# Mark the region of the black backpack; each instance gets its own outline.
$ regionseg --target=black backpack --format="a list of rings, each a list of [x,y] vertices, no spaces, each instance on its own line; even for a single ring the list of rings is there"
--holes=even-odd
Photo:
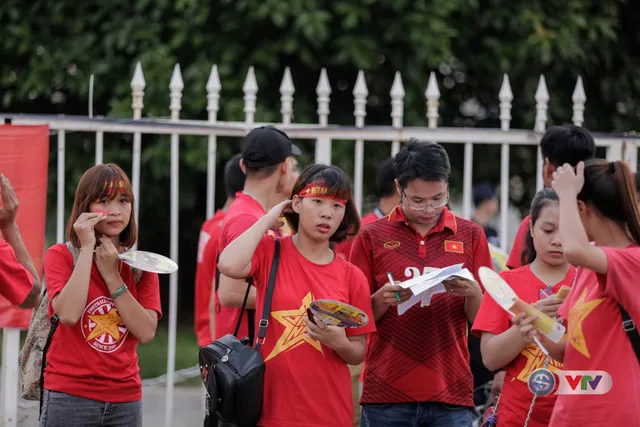
[[[259,421],[262,409],[264,385],[265,363],[258,351],[265,339],[271,307],[271,302],[275,285],[280,255],[279,241],[275,239],[275,251],[271,267],[262,316],[259,325],[258,338],[254,349],[249,338],[239,339],[235,336],[238,332],[252,283],[249,281],[234,335],[228,334],[199,350],[199,365],[206,392],[206,426],[217,426],[219,421],[231,424],[235,427],[255,427]]]

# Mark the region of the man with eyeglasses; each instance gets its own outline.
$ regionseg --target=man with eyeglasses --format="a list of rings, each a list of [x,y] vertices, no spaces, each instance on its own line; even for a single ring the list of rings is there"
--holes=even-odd
[[[461,263],[475,275],[480,266],[493,267],[488,244],[483,228],[472,222],[458,217],[448,210],[450,165],[448,155],[440,144],[412,140],[395,156],[396,186],[402,202],[389,216],[364,227],[357,236],[349,260],[364,272],[370,285],[377,332],[370,337],[365,362],[367,366],[361,400],[363,427],[373,427],[394,425],[447,426],[472,426],[473,379],[470,369],[467,342],[467,322],[473,322],[482,298],[483,290],[477,281],[460,279],[444,281],[446,292],[434,295],[428,306],[415,305],[400,316],[396,307],[410,298],[412,292],[388,281],[388,273],[398,283],[433,270]]]

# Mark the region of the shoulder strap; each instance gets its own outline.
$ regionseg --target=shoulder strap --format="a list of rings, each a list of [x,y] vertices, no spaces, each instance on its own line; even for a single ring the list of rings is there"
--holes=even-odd
[[[68,249],[71,253],[73,258],[73,265],[75,268],[75,265],[79,256],[80,252],[80,249],[76,248],[70,241],[68,241],[65,243]]]
[[[133,275],[135,284],[138,285],[141,279],[143,272],[143,271],[134,267],[131,267],[131,271]]]
[[[46,357],[48,351],[51,343],[52,337],[57,328],[59,321],[58,315],[54,313],[50,320],[51,325],[42,351],[42,356],[40,376],[40,397],[39,412],[41,415],[42,409],[42,405],[44,390],[44,375],[46,364],[47,364]],[[72,255],[73,259],[73,267],[75,268],[76,263],[80,253],[79,249],[73,246],[72,242],[68,241],[64,243]],[[46,286],[43,293],[43,298],[46,293]],[[48,306],[44,308],[48,310]]]
[[[253,279],[249,278],[247,281],[247,287],[240,312],[233,335],[237,337],[239,332],[243,316],[245,311],[247,312],[248,322],[248,338],[251,343],[254,341],[255,333],[255,310],[251,309],[245,310],[246,305],[250,291],[251,287],[253,284]],[[215,282],[214,287],[214,292],[218,292],[219,287],[220,275],[221,274],[217,267],[218,262],[219,258],[219,253],[216,257]]]
[[[253,284],[253,278],[247,278],[247,286],[240,312],[233,335],[237,337],[241,324],[241,323],[246,306],[251,287]],[[250,336],[251,342],[252,342],[254,336]],[[251,317],[248,321],[252,321]],[[218,277],[219,279],[219,272]]]
[[[278,239],[275,239],[275,250],[270,272],[269,279],[264,302],[262,317],[259,324],[259,330],[258,337],[255,349],[258,350],[265,340],[267,328],[269,323],[268,319],[270,315],[271,305],[278,270],[280,255],[280,243]]]
[[[623,307],[621,304],[618,304],[622,318],[623,322],[622,323],[623,329],[628,336],[638,360],[640,363],[640,335],[633,320],[631,318],[629,314]]]

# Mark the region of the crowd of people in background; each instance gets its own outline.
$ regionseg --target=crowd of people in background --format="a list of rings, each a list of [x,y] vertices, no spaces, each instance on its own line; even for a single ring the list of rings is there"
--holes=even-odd
[[[486,292],[478,273],[480,267],[495,268],[490,248],[505,239],[493,227],[500,205],[494,188],[484,181],[473,189],[474,215],[466,220],[450,210],[450,161],[442,144],[411,139],[398,153],[379,164],[376,207],[361,218],[356,208],[349,179],[339,168],[318,163],[299,168],[300,150],[283,131],[268,125],[252,130],[244,138],[242,152],[229,159],[224,168],[225,203],[201,227],[196,262],[195,330],[201,348],[228,334],[254,342],[269,280],[269,268],[276,253],[280,256],[264,345],[259,350],[266,364],[261,427],[352,426],[356,417],[364,427],[401,426],[472,426],[474,407],[487,397],[473,394],[482,384],[493,383],[486,426],[640,426],[640,401],[633,390],[640,381],[640,349],[634,349],[634,319],[640,319],[640,300],[635,293],[635,275],[640,267],[640,228],[638,180],[625,162],[595,159],[595,141],[585,129],[574,126],[551,127],[541,138],[544,189],[536,193],[515,237],[505,270],[499,273],[519,298],[566,327],[566,337],[555,343],[533,327],[537,316],[510,315]],[[130,179],[118,166],[108,163],[88,169],[78,183],[67,229],[67,242],[49,247],[44,260],[47,310],[53,325],[42,385],[40,426],[142,426],[141,386],[136,346],[153,340],[161,312],[158,274],[139,271],[119,261],[118,254],[136,245],[138,234]],[[2,206],[0,210],[0,292],[15,305],[34,308],[41,303],[41,281],[16,227],[17,199],[7,178],[0,175]],[[534,398],[529,382],[532,371],[543,367],[552,371],[606,371],[614,382],[607,394],[577,395],[555,394]],[[445,290],[401,313],[397,307],[414,296],[399,283],[457,263],[471,271],[473,278],[452,277],[442,282]],[[318,299],[339,300],[361,309],[370,320],[365,326],[346,329],[309,319],[309,304]],[[353,383],[358,383],[359,407],[354,408],[351,393]],[[563,286],[571,289],[564,299],[558,295]]]

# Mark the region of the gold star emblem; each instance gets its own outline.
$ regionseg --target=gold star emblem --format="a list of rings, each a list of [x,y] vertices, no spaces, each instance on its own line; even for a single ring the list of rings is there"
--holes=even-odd
[[[569,341],[574,348],[583,355],[588,358],[590,358],[590,354],[587,347],[582,327],[582,323],[593,310],[605,300],[605,298],[596,299],[586,302],[587,289],[585,289],[575,304],[569,309],[568,330]]]
[[[457,250],[457,246],[458,245],[454,244],[452,245],[452,249]]]
[[[111,336],[114,340],[119,341],[120,339],[120,332],[117,326],[121,323],[121,319],[114,306],[108,313],[101,315],[88,315],[89,319],[95,323],[95,326],[91,332],[87,337],[85,343],[106,333]]]
[[[530,374],[536,369],[544,367],[546,356],[542,351],[535,343],[530,343],[519,353],[527,359],[525,366],[521,371],[516,378],[523,382],[527,382]],[[551,359],[547,368],[556,373],[562,369],[562,364],[552,359]]]
[[[302,300],[302,304],[298,309],[290,310],[284,310],[270,313],[273,318],[286,327],[269,355],[265,360],[265,362],[275,357],[279,354],[293,349],[305,343],[306,342],[322,353],[322,349],[320,343],[310,338],[306,334],[306,326],[302,318],[306,314],[306,310],[314,299],[310,291]]]

